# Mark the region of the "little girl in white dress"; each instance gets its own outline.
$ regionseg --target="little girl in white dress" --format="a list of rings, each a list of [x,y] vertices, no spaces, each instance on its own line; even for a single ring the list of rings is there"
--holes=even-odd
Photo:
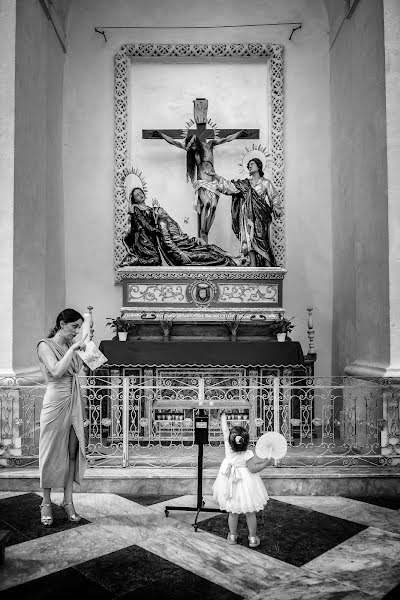
[[[249,535],[249,547],[254,548],[260,545],[260,539],[257,535],[257,527],[256,512],[262,510],[268,501],[268,493],[258,472],[265,468],[269,463],[271,459],[261,459],[255,456],[251,450],[247,450],[249,435],[246,429],[236,426],[229,430],[226,415],[223,411],[221,417],[221,426],[224,438],[225,452],[225,457],[222,462],[215,482],[213,486],[213,497],[219,504],[221,510],[225,510],[229,513],[228,518],[229,532],[227,540],[231,544],[237,544],[237,530],[239,514],[245,514]]]

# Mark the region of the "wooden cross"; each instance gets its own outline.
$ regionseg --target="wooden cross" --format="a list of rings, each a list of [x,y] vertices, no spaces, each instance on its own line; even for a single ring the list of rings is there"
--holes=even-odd
[[[207,113],[208,103],[206,99],[201,98],[194,100],[194,115],[196,123],[196,129],[191,129],[187,132],[189,137],[196,135],[200,141],[204,142],[215,137],[215,130],[207,128]],[[160,129],[157,130],[172,138],[182,140],[182,129]],[[236,129],[223,129],[219,130],[219,137],[223,138],[234,134],[246,128],[238,128]],[[247,134],[245,139],[259,139],[259,129],[246,129]],[[155,130],[144,129],[142,132],[142,139],[155,139]]]

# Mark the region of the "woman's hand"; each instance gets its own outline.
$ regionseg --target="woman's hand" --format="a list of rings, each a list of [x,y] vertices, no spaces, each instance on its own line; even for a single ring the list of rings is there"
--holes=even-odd
[[[71,345],[71,347],[70,347],[73,352],[80,350],[85,351],[86,346],[86,342],[88,335],[86,335],[83,339]]]

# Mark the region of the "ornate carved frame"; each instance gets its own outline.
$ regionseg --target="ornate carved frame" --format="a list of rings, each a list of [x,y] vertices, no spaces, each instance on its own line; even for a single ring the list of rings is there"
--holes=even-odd
[[[130,61],[136,59],[161,59],[173,62],[177,59],[181,60],[185,58],[191,60],[208,58],[249,59],[270,61],[271,85],[271,125],[272,179],[284,206],[284,164],[283,141],[284,107],[283,84],[283,46],[278,44],[259,43],[209,44],[145,44],[125,44],[115,56],[115,153],[114,190],[114,271],[116,284],[127,277],[119,271],[118,266],[124,255],[122,238],[127,226],[127,202],[124,184],[124,169],[128,169],[128,128],[129,102],[128,77]],[[279,267],[285,267],[285,226],[284,214],[274,227],[273,247]]]

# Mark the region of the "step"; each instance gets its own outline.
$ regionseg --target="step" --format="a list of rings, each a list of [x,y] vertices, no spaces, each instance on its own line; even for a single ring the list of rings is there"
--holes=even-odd
[[[371,497],[395,496],[400,494],[400,468],[370,466],[372,467],[309,467],[287,468],[267,468],[261,474],[269,493],[274,496],[285,495],[313,495],[332,496]],[[130,467],[126,468],[114,467],[91,467],[86,470],[85,478],[80,487],[76,485],[76,491],[118,493],[141,495],[195,494],[197,489],[197,468]],[[0,491],[36,491],[40,490],[38,468],[0,468]],[[203,475],[203,494],[212,494],[212,486],[218,472],[217,468],[205,468]]]

